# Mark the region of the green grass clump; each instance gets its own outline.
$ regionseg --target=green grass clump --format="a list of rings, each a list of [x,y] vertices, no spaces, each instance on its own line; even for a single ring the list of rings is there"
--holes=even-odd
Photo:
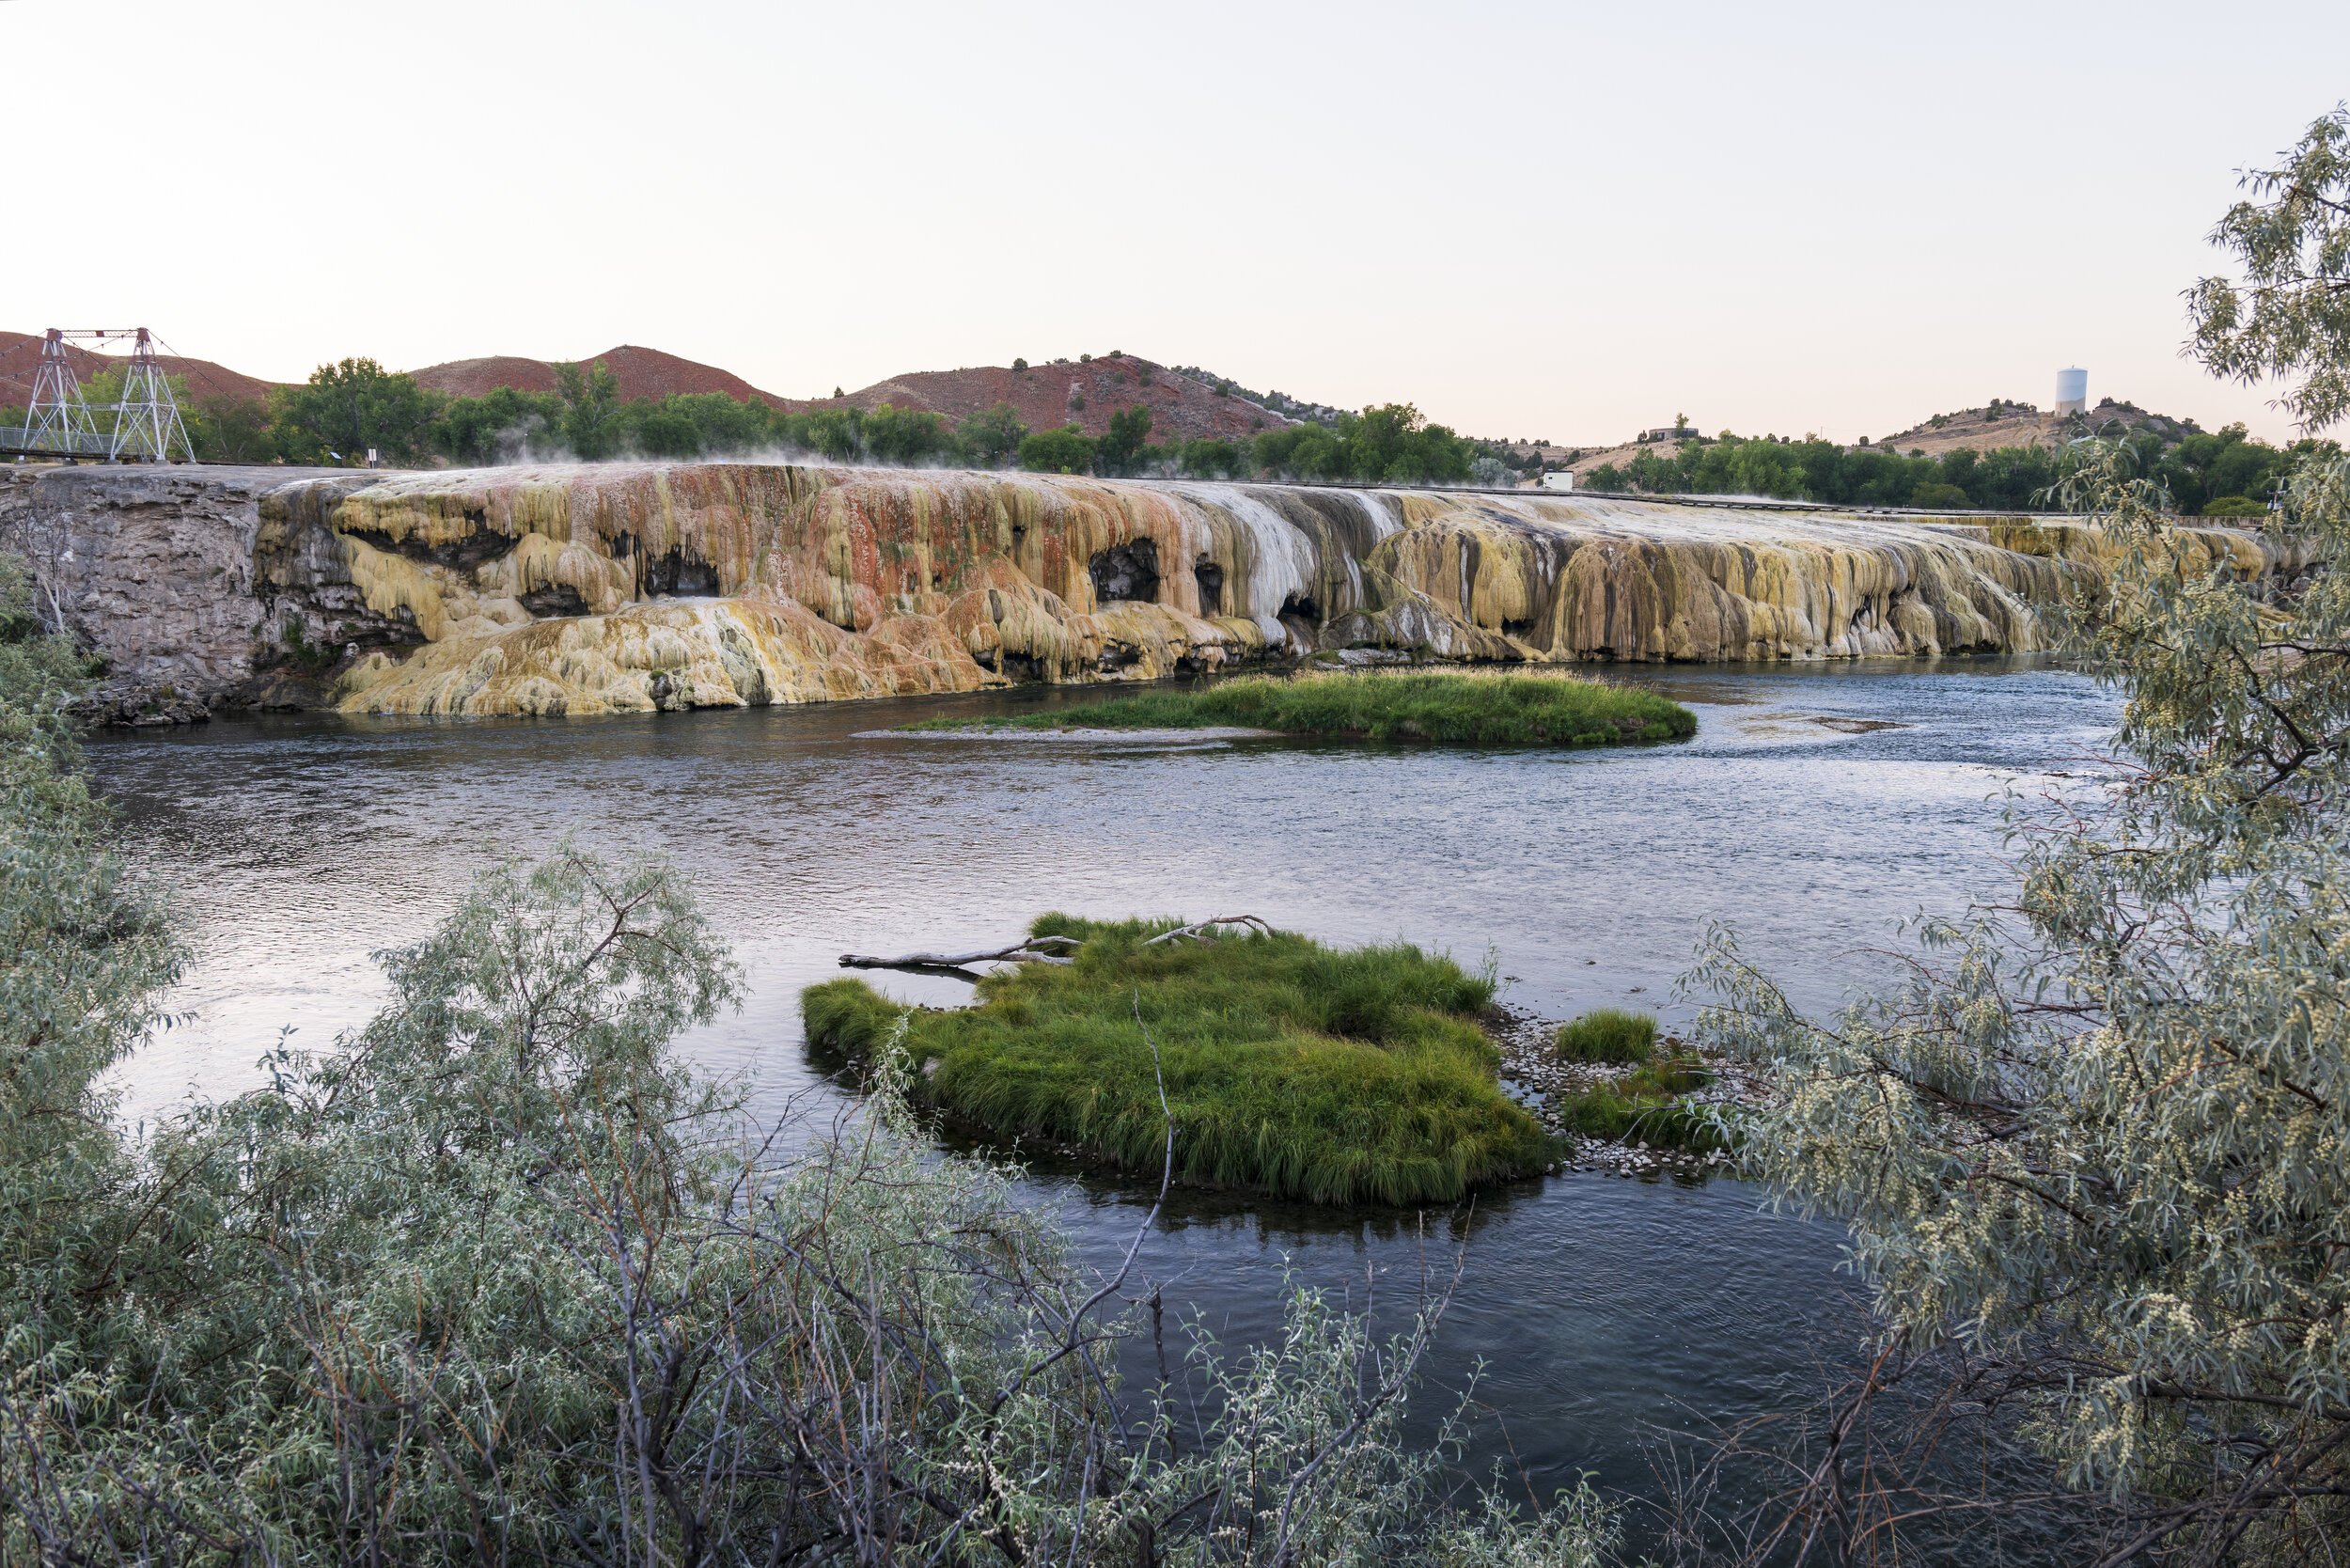
[[[1557,1049],[1565,1058],[1588,1062],[1626,1063],[1648,1061],[1653,1056],[1656,1038],[1656,1021],[1653,1016],[1613,1009],[1596,1009],[1560,1027],[1557,1035]]]
[[[1585,1091],[1561,1096],[1558,1108],[1561,1124],[1570,1132],[1614,1140],[1642,1140],[1653,1146],[1703,1150],[1725,1147],[1708,1114],[1681,1103],[1680,1097],[1709,1083],[1712,1075],[1694,1057],[1655,1057],[1653,1047],[1641,1058],[1583,1058],[1590,1060],[1640,1060],[1632,1072],[1597,1083]],[[1615,1017],[1635,1019],[1649,1024],[1653,1037],[1653,1022],[1641,1015],[1615,1013]],[[1566,1033],[1574,1024],[1561,1029],[1562,1048]]]
[[[956,1119],[1005,1138],[1043,1139],[1078,1146],[1120,1168],[1148,1177],[1160,1171],[1166,1132],[1152,1058],[1136,1010],[1158,1046],[1177,1127],[1175,1170],[1187,1182],[1244,1186],[1318,1202],[1445,1203],[1485,1183],[1533,1173],[1553,1156],[1551,1138],[1496,1086],[1498,1053],[1475,1022],[1493,996],[1493,981],[1404,943],[1336,950],[1292,933],[1224,935],[1212,942],[1144,943],[1179,921],[1101,923],[1048,914],[1031,933],[1079,939],[1073,965],[1025,964],[981,980],[971,1009],[913,1011],[903,1031],[916,1095]],[[801,999],[811,1047],[869,1063],[906,1012],[856,980],[810,986]]]
[[[1668,741],[1694,734],[1697,721],[1689,710],[1647,691],[1563,675],[1416,672],[1238,677],[1194,687],[1137,692],[1074,708],[979,719],[947,717],[907,726],[910,729],[1188,729],[1219,726],[1256,728],[1294,735],[1509,746],[1577,746]]]

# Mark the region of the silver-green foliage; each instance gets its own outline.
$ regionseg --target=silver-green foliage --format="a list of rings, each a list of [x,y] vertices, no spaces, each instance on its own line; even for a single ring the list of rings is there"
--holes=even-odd
[[[2076,1486],[2106,1489],[2127,1522],[2115,1552],[2177,1548],[2217,1561],[2240,1553],[2289,1561],[2350,1542],[2341,1497],[2350,1494],[2350,462],[2318,446],[2291,478],[2268,532],[2287,571],[2264,580],[2210,564],[2177,535],[2158,490],[2135,474],[2125,447],[2078,449],[2073,484],[2100,506],[2120,553],[2082,628],[2083,651],[2129,694],[2112,770],[2093,787],[2015,808],[2020,879],[2012,906],[1924,925],[1925,956],[1900,987],[1822,1023],[1800,1016],[1724,933],[1714,933],[1693,979],[1716,997],[1700,1028],[1756,1069],[1766,1098],[1739,1123],[1745,1168],[1804,1205],[1846,1219],[1888,1335],[1919,1349],[1956,1339],[2034,1412],[2034,1429]],[[2306,374],[2297,407],[2331,417],[2350,350],[2336,319],[2350,284],[2339,217],[2350,190],[2340,115],[2314,127],[2286,170],[2257,180],[2278,202],[2232,214],[2220,233],[2245,254],[2256,308],[2205,284],[2199,345],[2222,370],[2255,363]],[[2284,256],[2311,265],[2298,316],[2278,292]]]
[[[493,870],[428,939],[384,956],[392,997],[368,1025],[325,1052],[269,1051],[266,1085],[227,1103],[192,1105],[140,1139],[111,1122],[101,1074],[136,1043],[171,959],[169,940],[96,840],[102,821],[73,774],[61,709],[76,669],[68,649],[14,633],[0,648],[6,710],[5,1095],[1,1101],[0,1562],[870,1562],[1365,1563],[1582,1568],[1606,1559],[1613,1530],[1588,1490],[1525,1520],[1490,1497],[1466,1513],[1442,1506],[1440,1453],[1402,1440],[1403,1403],[1441,1301],[1394,1340],[1301,1290],[1279,1341],[1230,1357],[1194,1331],[1164,1387],[1120,1389],[1106,1348],[1136,1325],[1116,1291],[1082,1271],[998,1167],[939,1152],[906,1107],[899,1057],[859,1117],[744,1142],[739,1094],[691,1073],[669,1042],[733,1002],[740,979],[701,914],[662,868],[615,869],[568,847],[536,867]]]

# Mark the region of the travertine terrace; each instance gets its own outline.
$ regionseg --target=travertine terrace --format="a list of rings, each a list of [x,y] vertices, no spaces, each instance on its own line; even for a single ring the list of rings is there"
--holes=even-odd
[[[737,463],[556,466],[390,475],[273,469],[62,469],[13,474],[0,488],[0,544],[26,553],[76,631],[109,658],[125,713],[166,686],[179,700],[335,705],[351,712],[460,714],[588,713],[961,691],[1010,682],[1149,679],[1360,649],[1461,661],[1809,660],[1863,655],[2028,651],[2047,646],[2044,611],[2097,567],[2096,529],[2052,519],[1904,518],[1511,493],[1354,490]],[[2274,564],[2253,535],[2215,527],[2189,536],[2248,573]]]

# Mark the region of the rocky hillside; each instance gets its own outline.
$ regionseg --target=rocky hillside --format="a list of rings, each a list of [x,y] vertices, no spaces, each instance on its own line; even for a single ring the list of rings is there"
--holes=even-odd
[[[2028,405],[2009,403],[1993,408],[1972,408],[1933,417],[1872,444],[1904,454],[1919,453],[1934,458],[1963,447],[1987,450],[2009,447],[2056,447],[2073,424]],[[2193,420],[2170,418],[2107,397],[2090,409],[2085,416],[2090,428],[2101,431],[2116,426],[2128,430],[2150,429],[2168,445],[2201,430]]]
[[[1214,387],[1150,361],[1123,353],[1075,361],[1062,359],[1024,368],[983,367],[904,374],[811,406],[851,404],[868,410],[881,403],[933,411],[955,422],[1000,402],[1010,402],[1030,429],[1045,429],[1074,422],[1094,437],[1105,433],[1111,414],[1141,404],[1152,413],[1152,440],[1162,443],[1208,437],[1246,439],[1259,431],[1290,424],[1292,419],[1233,393],[1218,393]]]

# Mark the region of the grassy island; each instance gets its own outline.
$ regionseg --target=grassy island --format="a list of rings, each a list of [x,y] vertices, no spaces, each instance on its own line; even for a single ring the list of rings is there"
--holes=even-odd
[[[1246,676],[1192,687],[1136,692],[1077,708],[987,718],[938,718],[904,728],[920,730],[1043,730],[1072,729],[1182,729],[1241,726],[1293,735],[1508,746],[1577,746],[1668,741],[1694,734],[1697,720],[1687,709],[1647,691],[1567,675],[1488,672],[1312,673],[1293,677]]]
[[[971,1009],[906,1011],[855,979],[810,986],[801,998],[811,1046],[868,1065],[907,1018],[902,1043],[913,1059],[915,1094],[957,1120],[998,1136],[1070,1144],[1125,1171],[1157,1174],[1167,1137],[1152,1055],[1136,1012],[1158,1048],[1176,1124],[1175,1172],[1185,1182],[1243,1186],[1318,1202],[1445,1203],[1482,1184],[1538,1171],[1553,1152],[1538,1123],[1496,1087],[1497,1052],[1476,1023],[1493,996],[1493,981],[1403,943],[1337,950],[1292,933],[1236,933],[1232,928],[1153,943],[1178,921],[1098,923],[1050,914],[1034,923],[1032,936],[1073,938],[1072,964],[1026,963],[981,980]]]

